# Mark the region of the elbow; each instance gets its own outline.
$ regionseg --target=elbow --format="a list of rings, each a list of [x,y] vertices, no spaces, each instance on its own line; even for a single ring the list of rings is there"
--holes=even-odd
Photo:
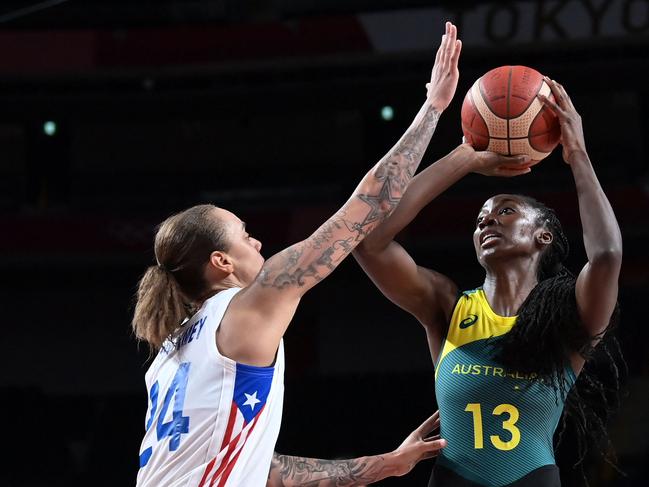
[[[381,226],[375,229],[355,247],[353,254],[357,255],[369,257],[381,255],[390,245],[393,240],[392,234],[383,227]]]
[[[376,242],[372,242],[372,239],[366,238],[357,245],[353,252],[354,255],[363,256],[369,256],[380,252],[379,246]]]
[[[599,267],[620,268],[622,261],[622,246],[620,241],[619,245],[610,246],[599,250],[589,259],[591,264]]]

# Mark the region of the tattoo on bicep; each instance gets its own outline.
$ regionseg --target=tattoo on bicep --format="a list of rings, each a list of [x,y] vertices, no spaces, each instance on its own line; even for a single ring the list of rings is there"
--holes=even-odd
[[[274,454],[271,466],[271,472],[268,478],[272,476],[281,482],[280,486],[289,485],[297,485],[311,487],[342,487],[375,481],[383,466],[383,457],[379,456],[372,462],[364,458],[345,460],[323,460]]]

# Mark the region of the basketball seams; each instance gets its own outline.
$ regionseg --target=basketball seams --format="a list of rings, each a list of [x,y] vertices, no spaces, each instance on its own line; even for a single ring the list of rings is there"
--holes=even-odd
[[[473,97],[472,89],[469,89],[465,98],[462,109],[462,117],[461,119],[463,132],[466,137],[468,142],[476,148],[476,150],[483,150],[486,148],[489,138],[487,125],[479,111],[477,109]],[[468,113],[470,117],[466,118],[465,106],[469,107]]]
[[[501,154],[505,154],[509,149],[509,143],[508,139],[500,138],[490,138],[487,150]]]
[[[518,117],[508,120],[508,125],[510,138],[523,138],[532,137],[529,131],[534,121],[544,108],[542,103],[538,99],[536,95],[535,95],[526,109]],[[549,86],[543,81],[537,92],[547,96],[550,92]],[[543,135],[540,133],[532,135],[534,136]]]
[[[476,111],[480,114],[488,129],[489,137],[506,137],[506,128],[507,120],[497,116],[489,107],[481,91],[480,83],[480,79],[474,83],[471,89],[472,93],[472,100]]]
[[[490,101],[486,95],[484,89],[482,82],[485,76],[477,79],[472,88],[476,86],[478,87],[478,91],[480,96],[479,98],[484,101],[484,105],[485,105],[489,112],[494,114],[497,112],[491,104]]]
[[[541,82],[534,95],[530,99],[528,104],[519,116],[522,116],[525,112],[529,110],[532,104],[536,103],[541,104],[537,97],[539,93],[547,95],[551,91],[545,81],[541,77]],[[541,90],[545,91],[544,86],[548,88],[546,93],[542,93]],[[527,99],[524,97],[516,97],[523,100]],[[514,117],[510,119],[514,119],[519,117]],[[508,120],[509,119],[509,110],[508,113]],[[528,69],[530,68],[525,68]]]
[[[478,137],[487,138],[484,134],[471,129],[465,125],[463,125],[463,129],[464,129],[469,133]],[[552,133],[552,131],[542,132],[543,133],[534,134],[533,137],[538,137]],[[529,139],[529,137],[510,137],[509,140],[521,140]],[[503,137],[490,137],[491,139],[500,140],[508,140],[507,138]]]
[[[501,66],[497,75],[490,71],[476,81],[468,91],[462,110],[462,128],[467,139],[476,145],[477,150],[487,150],[506,155],[519,154],[529,154],[534,164],[548,156],[555,147],[558,129],[550,111],[545,108],[538,98],[538,94],[551,95],[550,87],[536,70],[522,66]],[[517,116],[513,117],[514,110]]]
[[[468,126],[463,124],[463,128],[466,132],[478,137],[487,138],[484,134],[477,131],[473,130],[469,127]]]
[[[479,132],[471,129],[472,128],[464,124],[462,126],[464,130],[472,135],[483,138],[486,138],[485,134]],[[550,134],[553,132],[551,131],[547,131],[545,132],[535,133],[532,137],[537,137]],[[529,138],[527,135],[522,137],[510,137],[509,140],[524,140]],[[508,140],[504,137],[489,137],[497,140]]]
[[[538,161],[546,157],[550,152],[542,152],[535,149],[531,146],[529,139],[525,138],[515,139],[510,140],[510,145],[518,151],[515,153],[521,153],[528,154],[533,161]]]
[[[473,113],[474,117],[473,118],[470,122],[472,127],[476,117],[481,116],[481,115],[477,109],[475,103],[473,95],[471,91],[472,90],[469,90],[468,95],[469,100],[473,108],[474,108]],[[483,121],[484,123],[484,118]]]
[[[507,155],[511,155],[512,153],[511,149],[511,145],[509,141],[510,135],[511,137],[510,130],[510,120],[509,122],[510,114],[510,108],[511,90],[513,67],[509,66],[508,80],[507,85],[506,110],[507,128],[508,150]]]

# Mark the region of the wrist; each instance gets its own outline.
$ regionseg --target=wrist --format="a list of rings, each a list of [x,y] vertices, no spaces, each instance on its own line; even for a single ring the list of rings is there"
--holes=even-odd
[[[381,456],[384,458],[384,465],[382,469],[383,474],[382,478],[393,477],[402,475],[403,453],[398,449],[388,453]]]
[[[468,143],[464,143],[452,150],[449,156],[455,166],[465,175],[472,172],[477,172],[479,169],[478,159],[475,151]]]
[[[579,164],[590,163],[589,157],[585,149],[576,149],[569,152],[564,159],[566,163],[570,165],[575,164]]]
[[[425,105],[430,107],[438,113],[441,114],[446,108],[446,106],[433,96],[427,95],[426,102],[425,100]]]

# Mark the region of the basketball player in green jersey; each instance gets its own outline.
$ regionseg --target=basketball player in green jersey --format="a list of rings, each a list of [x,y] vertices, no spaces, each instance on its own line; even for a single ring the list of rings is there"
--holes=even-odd
[[[489,198],[478,211],[473,241],[478,260],[487,273],[482,287],[459,294],[453,280],[432,270],[418,266],[394,238],[424,206],[475,167],[476,158],[487,157],[464,144],[414,178],[395,212],[355,250],[356,259],[386,297],[416,317],[424,327],[435,367],[436,393],[442,423],[440,436],[449,442],[436,463],[430,485],[438,487],[478,486],[552,487],[560,485],[559,473],[554,461],[553,438],[568,392],[585,364],[583,352],[597,343],[609,325],[616,307],[622,251],[621,236],[615,215],[597,179],[586,150],[581,119],[562,85],[547,78],[556,102],[539,95],[540,100],[560,117],[562,156],[572,172],[576,187],[585,248],[588,261],[575,279],[562,265],[568,254],[568,243],[554,212],[532,198],[518,195],[499,195]],[[496,176],[501,169],[481,173]]]

